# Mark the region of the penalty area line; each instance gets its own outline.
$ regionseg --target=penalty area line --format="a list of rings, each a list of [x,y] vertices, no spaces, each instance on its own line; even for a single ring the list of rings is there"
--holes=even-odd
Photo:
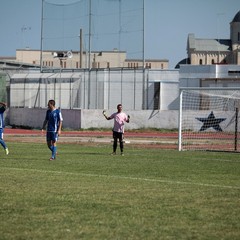
[[[179,181],[167,180],[159,179],[147,178],[131,177],[115,175],[94,174],[82,173],[66,172],[60,171],[42,170],[38,169],[18,168],[12,168],[2,167],[4,168],[0,168],[0,171],[4,169],[10,170],[23,171],[35,172],[44,173],[61,174],[76,175],[90,177],[107,178],[111,178],[129,180],[140,181],[151,182],[155,182],[180,185],[192,185],[204,187],[220,188],[227,189],[233,189],[240,190],[240,187],[235,186],[223,185],[215,184],[199,183],[189,182]]]

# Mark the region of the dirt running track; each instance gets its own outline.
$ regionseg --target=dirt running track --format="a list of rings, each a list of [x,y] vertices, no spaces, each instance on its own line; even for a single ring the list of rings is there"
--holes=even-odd
[[[152,148],[173,149],[177,149],[178,133],[172,133],[148,132],[134,132],[132,131],[128,132],[126,131],[124,135],[125,143],[127,144],[140,145],[140,147],[147,146]],[[59,139],[59,143],[64,142],[68,142],[81,144],[86,143],[110,143],[112,140],[112,135],[111,131],[63,131]],[[9,141],[30,142],[38,140],[38,142],[45,142],[45,131],[44,133],[40,130],[19,129],[5,128],[4,133],[4,140]]]

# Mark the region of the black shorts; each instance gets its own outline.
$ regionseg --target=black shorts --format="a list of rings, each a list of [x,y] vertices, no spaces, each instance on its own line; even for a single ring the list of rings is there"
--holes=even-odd
[[[123,133],[119,132],[117,132],[113,131],[113,138],[120,139],[118,140],[123,140]]]

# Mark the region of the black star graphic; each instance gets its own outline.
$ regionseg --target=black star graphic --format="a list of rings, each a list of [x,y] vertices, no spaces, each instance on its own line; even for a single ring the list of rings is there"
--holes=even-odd
[[[222,131],[222,128],[218,125],[223,121],[227,119],[225,118],[215,118],[214,113],[213,115],[213,110],[208,116],[207,118],[195,118],[198,120],[202,122],[203,122],[203,124],[200,130],[198,131],[203,131],[211,127],[217,131]]]

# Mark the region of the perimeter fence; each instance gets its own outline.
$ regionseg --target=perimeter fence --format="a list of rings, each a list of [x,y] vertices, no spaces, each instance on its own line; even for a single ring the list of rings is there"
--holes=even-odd
[[[66,4],[59,4],[56,0],[56,4],[43,0],[42,15],[41,51],[51,50],[68,51],[83,51],[89,54],[85,54],[88,59],[83,59],[84,63],[84,68],[91,68],[93,60],[91,56],[91,51],[111,51],[116,50],[120,53],[123,51],[127,52],[127,59],[143,59],[144,51],[143,45],[144,27],[144,0],[79,0],[75,2]],[[123,68],[123,62],[119,62],[118,66]],[[122,61],[120,57],[118,61]]]

